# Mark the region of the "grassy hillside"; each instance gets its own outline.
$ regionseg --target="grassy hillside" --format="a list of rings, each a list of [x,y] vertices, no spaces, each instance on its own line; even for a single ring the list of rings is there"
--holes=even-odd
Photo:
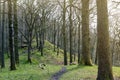
[[[9,59],[6,57],[5,61],[6,67],[5,69],[0,69],[0,80],[49,80],[52,75],[56,72],[60,70],[62,65],[59,65],[63,63],[63,52],[64,51],[60,50],[60,54],[61,55],[57,56],[57,53],[52,50],[54,49],[52,44],[47,41],[45,43],[44,53],[44,57],[42,57],[40,53],[37,49],[32,51],[32,64],[27,63],[27,49],[23,49],[19,50],[20,56],[20,65],[16,65],[17,69],[18,70],[13,71],[9,71]],[[46,66],[44,68],[46,69],[42,69],[40,66],[43,62]]]
[[[33,50],[32,53],[32,59],[33,63],[32,64],[28,64],[26,61],[27,61],[27,53],[26,49],[23,49],[19,50],[20,56],[20,65],[17,65],[17,70],[13,71],[9,71],[9,60],[7,57],[5,61],[6,61],[6,68],[4,69],[0,69],[0,80],[50,80],[51,76],[60,70],[63,65],[62,66],[63,62],[63,52],[64,51],[60,50],[60,54],[61,55],[57,56],[57,53],[53,51],[54,49],[52,44],[47,41],[45,43],[44,53],[44,57],[41,56],[39,51],[37,50]],[[80,65],[81,66],[74,65],[68,66],[70,65],[64,67],[68,68],[67,69],[67,72],[60,77],[60,80],[95,80],[97,75],[97,66],[90,66],[92,67],[88,66]],[[118,67],[113,67],[114,72],[113,72],[115,77],[120,77],[120,68]],[[43,70],[40,66],[43,63],[46,65]]]

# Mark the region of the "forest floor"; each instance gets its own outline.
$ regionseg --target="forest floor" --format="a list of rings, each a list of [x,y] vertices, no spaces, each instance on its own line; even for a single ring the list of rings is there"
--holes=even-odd
[[[52,76],[50,80],[59,80],[62,75],[66,72],[67,72],[67,71],[66,67],[62,67],[59,71]]]
[[[97,74],[97,66],[96,65],[92,66],[88,66],[80,65],[81,66],[75,65],[71,65],[73,66],[67,66],[67,72],[63,75],[61,76],[60,80],[96,80]],[[120,67],[113,67],[113,72],[115,80],[120,80]]]
[[[54,52],[54,48],[52,44],[47,41],[45,43],[44,53],[44,57],[41,56],[39,51],[37,50],[33,50],[32,53],[32,64],[28,64],[27,61],[27,54],[26,49],[19,50],[20,56],[20,64],[18,65],[16,65],[17,70],[13,71],[10,71],[9,68],[9,59],[6,55],[5,63],[6,61],[6,65],[5,69],[0,69],[0,80],[96,80],[97,74],[97,67],[95,64],[94,66],[74,65],[63,66],[63,52],[61,49],[58,57],[56,52]],[[117,78],[114,80],[120,80],[120,67],[113,67],[113,73],[115,78]],[[40,66],[43,64],[45,64],[45,66],[43,67]],[[33,46],[35,45],[34,43]]]

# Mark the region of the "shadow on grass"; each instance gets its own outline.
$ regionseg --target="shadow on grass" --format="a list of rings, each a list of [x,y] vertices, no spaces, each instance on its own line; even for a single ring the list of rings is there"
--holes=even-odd
[[[75,70],[86,67],[84,66],[77,66],[73,67],[72,65],[68,66],[73,68],[68,69],[64,66],[65,67],[61,67],[63,68],[54,74],[52,76],[50,79],[51,80],[59,80],[60,77],[66,73],[70,72],[71,71]]]
[[[78,65],[72,68],[68,69],[67,69],[66,73],[69,72],[73,71],[74,70],[85,68],[87,66],[82,65]],[[70,65],[71,67],[73,66],[71,65]]]

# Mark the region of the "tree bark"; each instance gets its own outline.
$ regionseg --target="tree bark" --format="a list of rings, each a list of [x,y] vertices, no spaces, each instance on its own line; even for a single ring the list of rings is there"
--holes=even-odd
[[[63,40],[64,52],[64,65],[67,65],[67,55],[66,42],[66,20],[65,22],[66,15],[66,0],[64,0],[64,1],[63,5],[64,3],[63,11],[63,24],[62,28],[63,32],[62,30],[63,36]]]
[[[59,51],[60,43],[60,27],[58,23],[58,27],[57,36],[57,57],[59,55]]]
[[[10,70],[16,70],[15,63],[15,55],[13,49],[13,35],[12,37],[13,33],[12,22],[12,1],[10,0],[8,0],[8,20],[9,26],[8,24],[9,28],[9,44],[10,58]]]
[[[14,42],[15,54],[15,58],[16,64],[19,64],[19,59],[18,46],[18,26],[17,13],[17,0],[14,0],[13,4],[14,2]]]
[[[32,63],[31,58],[31,42],[29,40],[28,45],[28,63]]]
[[[73,61],[73,58],[72,60],[73,56],[73,29],[72,16],[72,4],[73,0],[69,0],[70,8],[70,10],[69,20],[70,24],[69,27],[70,31],[69,29],[70,39],[70,65]]]
[[[4,68],[5,67],[4,56],[4,51],[5,53],[4,48],[5,48],[4,43],[4,39],[5,41],[4,36],[4,29],[5,25],[4,27],[5,19],[5,13],[4,15],[5,9],[5,3],[3,3],[3,8],[2,21],[2,47],[1,60],[1,68]]]
[[[55,53],[56,45],[56,27],[55,29],[56,25],[56,20],[54,20],[54,29],[53,34],[54,38],[53,42],[54,46],[54,51]]]
[[[90,44],[89,31],[89,0],[82,0],[82,51],[83,59],[83,63],[86,65],[92,65],[92,63],[90,53]]]
[[[97,24],[98,22],[97,27],[97,37],[98,35],[97,40],[97,45],[98,61],[98,73],[97,80],[114,80],[113,77],[112,70],[112,66],[110,58],[111,58],[110,55],[110,51],[109,36],[109,32],[108,17],[108,13],[107,4],[107,0],[97,0]]]
[[[81,60],[80,55],[81,57],[80,52],[80,41],[81,43],[80,39],[81,41],[80,33],[81,29],[80,28],[80,20],[79,18],[78,30],[78,64],[80,64],[80,58]]]

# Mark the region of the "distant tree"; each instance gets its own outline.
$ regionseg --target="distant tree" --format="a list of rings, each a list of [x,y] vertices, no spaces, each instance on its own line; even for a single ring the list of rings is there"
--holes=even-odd
[[[54,26],[53,24],[54,30],[53,34],[54,38],[53,42],[54,44],[54,51],[56,51],[56,20],[54,20]]]
[[[59,55],[60,49],[59,50],[60,44],[60,23],[57,24],[58,28],[57,26],[58,30],[57,28],[57,57]]]
[[[89,30],[89,0],[82,0],[82,51],[83,59],[83,63],[86,65],[92,65],[92,63],[90,53],[90,43]]]
[[[78,26],[78,64],[80,64],[80,58],[81,60],[80,55],[81,57],[80,52],[80,46],[81,34],[80,36],[81,32],[80,34],[81,30],[81,26],[80,28],[81,24],[79,16],[78,18],[79,21]]]
[[[113,77],[112,70],[112,66],[110,58],[111,58],[110,53],[110,48],[109,37],[109,33],[108,18],[108,13],[107,4],[107,0],[97,0],[97,24],[98,22],[97,27],[97,37],[98,35],[97,40],[97,45],[98,61],[98,73],[97,80],[114,80]]]
[[[77,41],[78,45],[77,47],[78,51],[77,49],[78,55],[78,64],[80,64],[81,58],[81,46],[80,48],[81,44],[81,16],[80,3],[79,6],[77,8],[75,7],[76,8],[75,12],[78,22],[77,21],[78,25],[77,23],[78,26],[77,31],[78,29],[77,34],[77,39],[78,37]],[[80,2],[81,2],[81,1],[80,0]]]
[[[61,39],[62,37],[61,42],[61,47],[63,48],[64,54],[64,65],[67,65],[68,64],[67,59],[67,38],[66,34],[67,32],[66,27],[67,29],[66,20],[66,10],[67,12],[66,0],[63,0],[63,5],[60,4],[59,0],[57,0],[57,1],[59,5],[62,9],[62,22],[61,35]],[[59,37],[59,39],[60,39],[60,38]]]
[[[38,6],[37,9],[34,4],[35,1],[30,1],[28,0],[24,2],[24,6],[22,5],[20,6],[23,11],[23,13],[22,13],[24,17],[23,20],[24,18],[23,23],[25,23],[25,32],[24,32],[20,30],[19,31],[24,37],[25,38],[27,42],[28,54],[27,59],[28,57],[28,63],[32,63],[31,56],[32,43],[34,36],[35,25],[37,20],[38,15],[37,14],[39,10]]]

